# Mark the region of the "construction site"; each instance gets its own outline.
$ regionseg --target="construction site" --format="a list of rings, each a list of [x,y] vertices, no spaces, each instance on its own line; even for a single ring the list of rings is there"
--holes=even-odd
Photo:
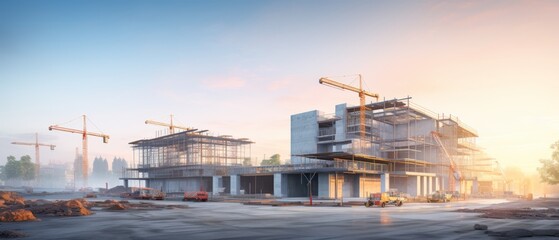
[[[361,80],[359,88],[351,86],[326,78],[321,78],[319,83],[357,93],[361,104],[357,106],[342,104],[336,105],[334,114],[328,114],[315,110],[291,115],[291,162],[287,164],[267,166],[243,166],[244,159],[251,159],[251,146],[254,142],[247,138],[237,138],[227,135],[213,136],[206,130],[177,126],[173,122],[165,123],[147,120],[145,124],[153,124],[169,128],[169,134],[131,142],[135,165],[125,170],[122,179],[126,188],[132,185],[158,189],[168,194],[192,191],[206,191],[214,195],[238,196],[242,195],[265,194],[278,198],[303,197],[313,197],[321,199],[364,198],[375,192],[397,191],[412,197],[425,197],[435,191],[444,191],[465,196],[489,196],[506,192],[503,173],[497,161],[489,157],[476,145],[477,131],[461,121],[454,115],[437,114],[411,101],[411,97],[378,101],[378,95],[361,89]],[[365,96],[377,98],[376,102],[366,102]]]

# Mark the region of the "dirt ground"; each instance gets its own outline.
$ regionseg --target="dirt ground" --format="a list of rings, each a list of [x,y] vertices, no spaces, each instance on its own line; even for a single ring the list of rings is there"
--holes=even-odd
[[[466,201],[443,203],[408,203],[401,207],[369,208],[362,206],[329,207],[285,206],[280,207],[247,205],[237,203],[209,202],[151,201],[159,207],[147,209],[108,210],[102,207],[92,208],[94,214],[88,216],[68,217],[40,217],[39,221],[11,223],[0,223],[0,233],[4,231],[15,231],[26,235],[25,239],[102,239],[106,238],[121,239],[511,239],[529,236],[541,239],[558,239],[553,229],[559,229],[559,220],[514,218],[488,218],[483,216],[483,212],[474,212],[478,210],[487,211],[501,209],[513,209],[532,208],[536,210],[546,208],[558,208],[557,199],[551,200],[518,201],[514,202],[500,199],[473,199]],[[487,230],[474,230],[475,224],[487,226]],[[108,200],[101,197],[92,201],[103,201]],[[49,196],[49,198],[61,198],[65,196]],[[130,203],[140,203],[133,200]]]
[[[558,197],[553,199],[538,199],[530,201],[524,200],[502,203],[489,206],[489,207],[473,209],[460,209],[456,212],[463,212],[482,213],[481,217],[487,218],[504,219],[525,219],[548,220],[559,220],[559,201]]]

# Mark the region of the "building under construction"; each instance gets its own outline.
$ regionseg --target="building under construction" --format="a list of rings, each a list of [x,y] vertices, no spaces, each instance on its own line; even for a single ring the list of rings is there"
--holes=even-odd
[[[141,185],[161,190],[167,193],[204,190],[216,194],[272,194],[277,197],[304,197],[312,195],[323,199],[345,197],[366,197],[370,193],[396,189],[414,196],[424,196],[435,190],[446,190],[469,194],[489,193],[503,187],[498,185],[501,175],[496,161],[485,156],[483,152],[476,144],[477,132],[454,116],[437,114],[410,102],[410,97],[402,99],[394,99],[353,107],[342,104],[336,106],[335,114],[323,114],[317,110],[291,115],[291,163],[277,166],[243,166],[244,161],[251,158],[251,140],[244,138],[234,138],[230,136],[213,136],[191,130],[149,139],[131,142],[134,154],[134,167],[126,169],[123,179],[127,187],[130,181],[139,181]]]
[[[395,99],[366,104],[364,112],[364,121],[361,120],[361,106],[349,107],[345,104],[336,105],[335,114],[324,114],[315,110],[291,116],[291,144],[292,162],[297,163],[312,162],[316,159],[332,161],[351,161],[357,163],[370,163],[382,165],[382,172],[377,174],[364,174],[353,171],[347,171],[342,174],[331,173],[323,177],[330,180],[319,182],[330,186],[321,189],[332,189],[330,185],[337,185],[338,190],[333,192],[319,192],[319,196],[328,197],[338,196],[351,197],[365,197],[367,193],[385,191],[393,189],[415,196],[425,196],[435,190],[457,191],[466,194],[488,194],[503,188],[500,168],[495,160],[487,157],[476,144],[477,132],[454,116],[437,114],[410,101],[410,97],[402,99]]]

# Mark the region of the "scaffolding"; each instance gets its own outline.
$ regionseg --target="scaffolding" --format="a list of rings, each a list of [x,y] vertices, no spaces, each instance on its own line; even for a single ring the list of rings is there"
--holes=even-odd
[[[195,133],[186,131],[150,139],[147,139],[131,142],[133,153],[133,166],[123,173],[123,179],[140,180],[204,176],[221,175],[228,175],[229,167],[234,166],[241,166],[246,158],[250,159],[252,141],[246,138],[233,138],[229,135],[213,136],[207,134]]]
[[[476,181],[483,176],[492,175],[501,175],[492,158],[488,158],[476,144],[478,134],[476,130],[460,121],[456,116],[450,115],[438,114],[410,101],[411,97],[399,99],[392,99],[366,104],[366,123],[365,134],[370,142],[359,145],[367,148],[355,149],[355,143],[347,152],[366,154],[388,160],[389,173],[406,172],[436,173],[440,178],[442,188],[449,190],[453,189],[451,178],[448,173],[452,170],[450,162],[454,161],[459,172],[461,192],[471,193],[472,181]],[[347,107],[347,115],[346,138],[355,141],[362,141],[358,138],[360,134],[358,114],[360,107]],[[431,132],[436,132],[442,141],[442,145],[438,144]],[[450,158],[445,156],[444,151],[448,152]]]

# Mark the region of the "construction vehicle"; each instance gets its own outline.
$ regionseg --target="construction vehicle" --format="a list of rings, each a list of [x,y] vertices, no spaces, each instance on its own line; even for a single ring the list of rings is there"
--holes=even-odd
[[[132,192],[125,192],[120,194],[121,199],[122,198],[128,198],[144,200],[164,200],[165,198],[165,193],[156,189],[150,188],[140,187],[142,188],[132,188]]]
[[[184,195],[183,201],[191,201],[204,202],[208,201],[208,193],[205,191],[198,191],[196,192],[185,192]]]
[[[155,191],[152,196],[152,199],[155,200],[164,200],[165,196],[165,193],[161,191]]]
[[[84,198],[97,198],[97,194],[94,192],[87,192],[84,196]]]
[[[372,193],[369,197],[365,204],[366,207],[377,206],[379,206],[383,208],[387,205],[394,205],[398,207],[401,207],[406,200],[406,198],[402,197],[401,198],[401,194],[394,192],[385,192],[381,193]]]
[[[453,194],[451,193],[446,193],[442,191],[436,191],[432,193],[427,197],[427,201],[428,203],[443,202],[448,202],[452,200]]]
[[[152,195],[149,190],[151,189],[146,188],[142,188],[132,192],[130,196],[131,198],[136,199],[144,200],[148,200],[152,199]]]

